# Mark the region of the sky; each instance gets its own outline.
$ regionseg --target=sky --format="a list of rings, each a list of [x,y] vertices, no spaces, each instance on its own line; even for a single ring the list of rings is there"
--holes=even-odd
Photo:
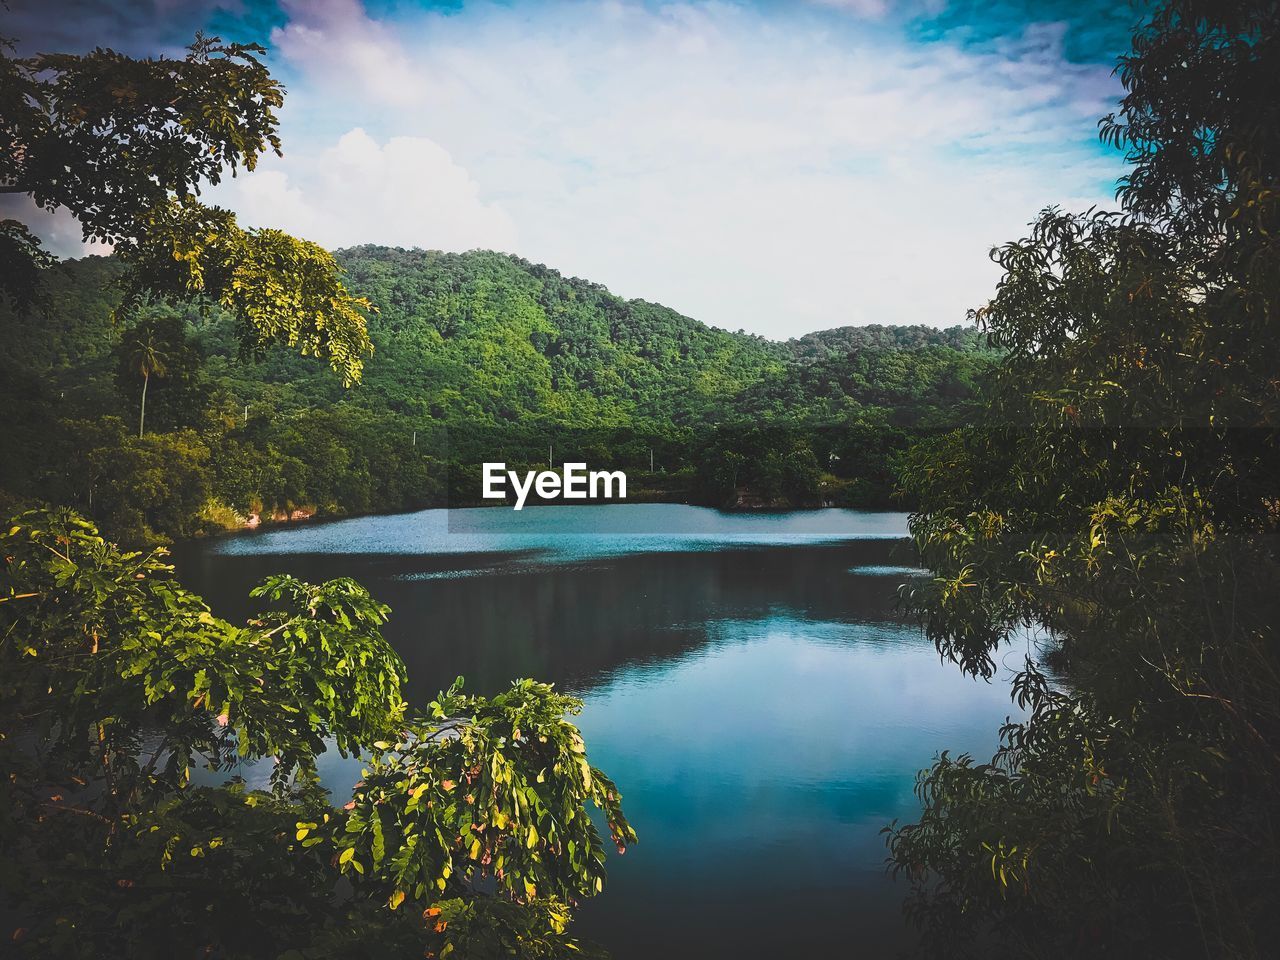
[[[783,339],[821,328],[867,323],[953,325],[990,297],[1000,274],[988,257],[992,246],[1020,237],[1042,207],[1112,207],[1122,157],[1098,143],[1097,123],[1122,93],[1113,69],[1142,10],[1125,4],[1064,0],[965,2],[950,0],[777,0],[414,2],[406,0],[10,0],[0,33],[18,38],[20,52],[77,52],[104,45],[138,56],[179,55],[197,30],[268,47],[266,62],[289,90],[280,118],[285,154],[206,193],[206,199],[235,210],[245,225],[278,227],[331,248],[367,243],[454,251],[482,248],[508,252],[599,283],[623,296],[659,302],[712,325]],[[6,198],[0,214],[24,218],[61,256],[85,255],[76,223],[65,213],[42,214],[21,198]]]

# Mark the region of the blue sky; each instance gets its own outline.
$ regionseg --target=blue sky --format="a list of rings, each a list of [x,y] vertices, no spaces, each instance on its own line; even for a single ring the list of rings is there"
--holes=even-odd
[[[602,283],[621,295],[659,301],[714,325],[782,338],[846,323],[957,323],[989,297],[998,274],[986,257],[991,245],[1015,238],[1041,207],[1111,205],[1121,158],[1097,143],[1096,124],[1121,93],[1112,70],[1142,9],[1124,4],[843,0],[642,3],[607,0],[421,3],[396,0],[278,0],[272,3],[165,0],[12,0],[0,32],[18,36],[23,50],[79,50],[103,44],[138,55],[177,53],[198,28],[269,47],[268,62],[290,91],[282,116],[285,156],[210,193],[249,224],[278,226],[331,247],[369,242],[447,250],[489,248],[511,252]],[[9,201],[62,254],[81,252],[69,218],[32,215]]]

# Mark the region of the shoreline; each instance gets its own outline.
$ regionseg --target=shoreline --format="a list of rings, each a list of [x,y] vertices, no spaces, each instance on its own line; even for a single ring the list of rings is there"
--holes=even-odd
[[[432,503],[418,506],[340,513],[314,512],[283,519],[268,519],[252,525],[246,523],[173,539],[170,546],[199,543],[219,539],[277,532],[292,528],[318,526],[348,520],[419,513],[432,510],[512,509],[512,504],[488,500],[471,500],[461,503]],[[849,506],[830,504],[798,506],[717,506],[685,499],[646,499],[629,497],[625,501],[601,499],[566,501],[528,500],[523,510],[545,507],[568,507],[605,506],[622,507],[640,505],[686,506],[713,511],[723,515],[772,515],[814,513],[824,510],[850,510],[868,513],[905,513],[910,512],[897,507],[879,506]]]
[[[739,491],[737,502],[731,505],[698,502],[688,487],[660,487],[648,486],[637,489],[624,500],[605,498],[588,498],[569,501],[558,499],[542,499],[531,494],[523,506],[581,506],[637,504],[660,504],[704,507],[728,514],[764,514],[812,511],[831,508],[862,510],[872,512],[909,512],[909,508],[895,504],[857,505],[827,502],[799,505],[763,500],[745,488]],[[232,524],[211,520],[219,528],[189,537],[175,538],[174,543],[238,534],[281,529],[300,524],[310,524],[372,516],[382,516],[433,509],[512,508],[513,500],[500,501],[476,497],[457,502],[429,502],[418,505],[344,512],[327,512],[310,503],[294,509],[287,516],[280,510],[268,518],[255,513],[246,517],[228,506],[224,508],[240,522]]]

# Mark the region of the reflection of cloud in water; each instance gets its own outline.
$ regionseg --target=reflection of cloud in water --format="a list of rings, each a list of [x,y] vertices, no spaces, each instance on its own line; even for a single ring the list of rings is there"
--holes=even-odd
[[[913,791],[916,774],[944,748],[989,757],[1005,716],[1017,715],[1004,676],[983,684],[944,663],[915,627],[890,621],[836,622],[782,614],[744,619],[726,618],[699,623],[704,641],[667,660],[626,664],[581,690],[586,704],[579,721],[595,762],[620,783],[628,815],[642,838],[623,864],[610,862],[609,894],[584,906],[577,929],[604,939],[622,956],[847,956],[849,938],[874,944],[867,956],[892,956],[907,943],[901,931],[900,888],[887,882],[883,825],[914,817],[920,807]],[[667,938],[683,945],[678,955],[662,948]],[[799,932],[791,918],[802,913],[806,922]],[[653,929],[652,916],[663,915],[661,929]]]
[[[863,576],[907,576],[916,577],[930,575],[926,568],[906,566],[867,565],[869,566],[857,566],[849,568],[848,573]]]
[[[832,509],[776,513],[730,513],[707,508],[667,504],[624,504],[618,505],[540,506],[518,511],[502,508],[434,509],[407,514],[365,517],[268,530],[214,540],[207,549],[210,554],[233,556],[308,553],[377,556],[414,554],[458,556],[519,553],[527,562],[555,563],[640,553],[707,552],[734,546],[781,546],[874,539],[901,539],[907,535],[906,514]],[[468,564],[463,560],[451,573],[463,573]]]
[[[452,580],[487,575],[499,569],[510,570],[510,567],[492,566],[484,566],[440,571],[408,573],[395,575],[389,579],[406,582],[437,580]]]
[[[228,554],[225,542],[186,545],[175,559],[181,578],[210,602],[217,614],[240,621],[255,610],[247,591],[267,575],[286,572],[314,583],[343,576],[356,578],[393,611],[383,631],[410,667],[411,699],[416,702],[463,674],[476,692],[496,692],[515,677],[530,676],[579,687],[625,664],[653,662],[678,657],[708,640],[708,624],[724,620],[745,621],[787,617],[806,621],[849,624],[906,623],[895,604],[897,582],[891,577],[849,574],[850,568],[894,566],[914,558],[908,542],[885,538],[852,538],[793,546],[749,544],[702,549],[593,555],[584,559],[536,551],[433,554],[398,552],[358,553],[351,537],[344,537],[342,550]],[[293,532],[311,542],[314,530],[297,527]]]
[[[850,941],[874,944],[868,955],[890,955],[902,945],[899,889],[884,878],[882,825],[916,813],[915,776],[942,749],[967,750],[983,760],[994,750],[999,723],[1016,712],[1006,682],[1033,641],[1020,635],[993,683],[976,682],[945,661],[895,604],[896,584],[925,574],[905,533],[905,515],[826,511],[789,515],[733,515],[682,507],[661,515],[685,524],[678,535],[619,529],[660,519],[642,506],[473,510],[492,530],[463,534],[449,531],[442,511],[298,527],[178,547],[175,559],[182,579],[233,620],[248,614],[247,589],[269,573],[288,572],[311,581],[354,576],[393,611],[383,631],[409,666],[409,701],[419,707],[461,673],[474,693],[495,693],[521,675],[552,681],[586,700],[580,719],[593,762],[616,778],[642,842],[622,861],[610,859],[608,894],[583,906],[574,929],[607,943],[618,957],[843,956]],[[341,799],[360,775],[361,761],[328,752],[320,759],[321,777]],[[611,532],[563,529],[588,525],[601,511],[610,512]],[[255,786],[266,782],[266,765],[240,771]]]

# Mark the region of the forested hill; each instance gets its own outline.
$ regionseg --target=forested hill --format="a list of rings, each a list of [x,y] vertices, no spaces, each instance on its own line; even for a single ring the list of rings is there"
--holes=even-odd
[[[509,420],[538,415],[585,424],[691,423],[708,415],[723,398],[783,367],[784,350],[764,339],[712,328],[661,305],[616,297],[601,285],[564,277],[553,269],[512,256],[480,251],[456,255],[368,246],[338,252],[353,287],[380,307],[370,327],[381,361],[370,365],[369,389],[390,389],[417,411],[445,420]]]
[[[476,464],[495,457],[516,464],[545,463],[549,444],[560,457],[627,468],[650,490],[710,503],[732,503],[746,489],[755,502],[889,504],[897,457],[919,433],[957,423],[991,354],[972,331],[897,327],[841,328],[782,343],[713,328],[660,305],[616,297],[603,287],[509,255],[478,251],[458,255],[367,246],[338,252],[352,289],[375,304],[368,326],[375,350],[360,384],[348,390],[325,365],[281,349],[255,360],[238,357],[235,324],[217,309],[152,305],[120,327],[111,322],[120,265],[101,257],[63,263],[45,271],[42,303],[20,315],[0,306],[0,333],[8,348],[0,363],[0,398],[11,415],[0,431],[6,455],[0,470],[0,499],[15,507],[42,498],[77,505],[122,538],[140,541],[233,525],[247,517],[401,509],[476,497]],[[143,380],[130,360],[141,338],[156,346],[166,362],[148,382],[144,434],[139,434]]]
[[[887,326],[872,324],[863,326],[846,326],[813,332],[787,341],[784,345],[790,357],[803,361],[812,361],[864,351],[905,350],[940,346],[965,351],[986,349],[985,336],[973,327],[955,326],[944,329],[922,325]]]

